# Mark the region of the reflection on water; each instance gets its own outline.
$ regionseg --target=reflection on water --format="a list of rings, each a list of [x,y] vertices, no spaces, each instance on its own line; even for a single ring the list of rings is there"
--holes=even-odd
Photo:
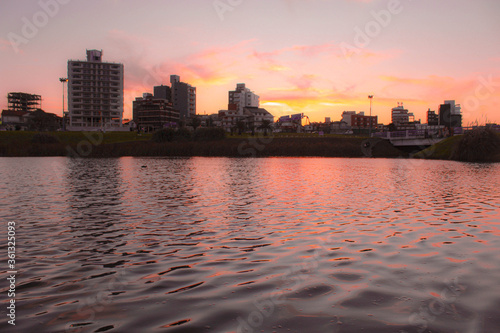
[[[322,332],[497,332],[500,303],[499,208],[500,166],[448,162],[375,159],[278,158],[260,159],[193,158],[185,159],[137,159],[1,158],[0,163],[2,217],[1,232],[6,235],[6,221],[17,221],[17,331],[23,332]],[[1,243],[1,261],[6,262],[6,243]],[[0,325],[6,325],[4,305]]]

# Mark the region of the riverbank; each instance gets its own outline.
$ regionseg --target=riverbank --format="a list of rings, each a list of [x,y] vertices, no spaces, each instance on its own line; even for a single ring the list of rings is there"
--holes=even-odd
[[[384,139],[334,135],[321,136],[310,134],[281,134],[270,136],[236,136],[215,140],[195,140],[181,139],[160,143],[152,141],[152,134],[139,134],[135,132],[112,132],[108,133],[92,132],[55,132],[47,133],[25,132],[0,132],[0,157],[46,156],[105,157],[116,157],[129,156],[142,157],[146,156],[187,157],[197,156],[206,157],[351,157],[408,158],[411,154],[396,148]],[[450,137],[433,146],[411,155],[412,158],[450,160],[473,162],[500,162],[500,134],[483,129],[479,129],[460,136]]]
[[[134,132],[117,133],[81,132],[55,132],[39,134],[32,132],[0,132],[0,156],[9,157],[34,156],[68,156],[91,157],[152,156],[175,156],[254,157],[288,156],[293,157],[309,156],[330,157],[407,157],[407,154],[393,147],[389,142],[380,139],[346,136],[327,136],[286,134],[270,136],[235,136],[223,139],[198,141],[182,140],[161,143],[153,142],[150,134],[138,134]]]
[[[490,128],[484,127],[479,127],[462,135],[450,137],[432,146],[413,155],[414,158],[427,159],[452,160],[466,162],[492,162],[496,163],[500,162],[500,133],[496,132]]]

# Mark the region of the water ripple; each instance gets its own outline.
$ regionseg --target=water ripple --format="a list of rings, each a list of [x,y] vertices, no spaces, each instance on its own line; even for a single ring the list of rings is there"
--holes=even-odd
[[[122,158],[118,159],[2,158],[0,162],[0,196],[4,219],[16,221],[18,268],[16,295],[18,303],[16,329],[27,332],[142,332],[163,330],[169,332],[273,332],[409,332],[425,330],[442,332],[469,331],[495,332],[498,326],[500,263],[497,254],[500,248],[500,166],[449,162],[372,159],[281,158],[257,159],[201,158]],[[6,245],[1,243],[2,256],[6,255]],[[4,308],[0,325],[6,324]],[[6,235],[5,222],[0,231]]]

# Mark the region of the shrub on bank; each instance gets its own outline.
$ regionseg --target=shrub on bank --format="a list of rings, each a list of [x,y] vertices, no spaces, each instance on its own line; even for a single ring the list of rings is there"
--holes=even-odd
[[[57,138],[52,135],[44,133],[37,133],[32,137],[31,142],[31,143],[38,144],[50,144],[59,143],[59,142],[58,138]]]
[[[203,141],[220,140],[225,138],[226,132],[221,128],[199,128],[193,132],[186,128],[173,129],[169,128],[167,129],[162,129],[155,132],[154,133],[151,140],[155,142],[160,143],[175,141],[191,141],[189,140]]]
[[[172,141],[175,136],[175,130],[170,128],[166,128],[168,129],[162,129],[157,131],[153,133],[151,140],[158,143],[168,142]]]
[[[224,139],[226,135],[226,131],[222,128],[216,127],[209,127],[207,128],[198,128],[194,133],[193,137],[194,139],[199,141],[206,140],[220,140]]]
[[[493,161],[496,155],[500,154],[500,137],[492,128],[486,127],[479,127],[465,133],[455,145],[451,155],[451,159],[460,161],[471,162],[486,162]]]
[[[181,127],[175,131],[175,134],[174,139],[179,140],[190,140],[192,137],[192,133],[189,129],[185,127]]]

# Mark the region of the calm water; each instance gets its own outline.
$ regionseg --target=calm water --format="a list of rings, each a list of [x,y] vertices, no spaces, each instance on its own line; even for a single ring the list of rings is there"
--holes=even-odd
[[[7,235],[7,220],[17,223],[16,328],[7,325],[6,236],[1,236],[1,288],[0,331],[27,332],[395,332],[454,332],[475,333],[500,331],[500,165],[465,164],[452,162],[375,159],[278,158],[258,159],[192,158],[187,159],[137,158],[103,159],[31,158],[0,158],[1,233]]]

